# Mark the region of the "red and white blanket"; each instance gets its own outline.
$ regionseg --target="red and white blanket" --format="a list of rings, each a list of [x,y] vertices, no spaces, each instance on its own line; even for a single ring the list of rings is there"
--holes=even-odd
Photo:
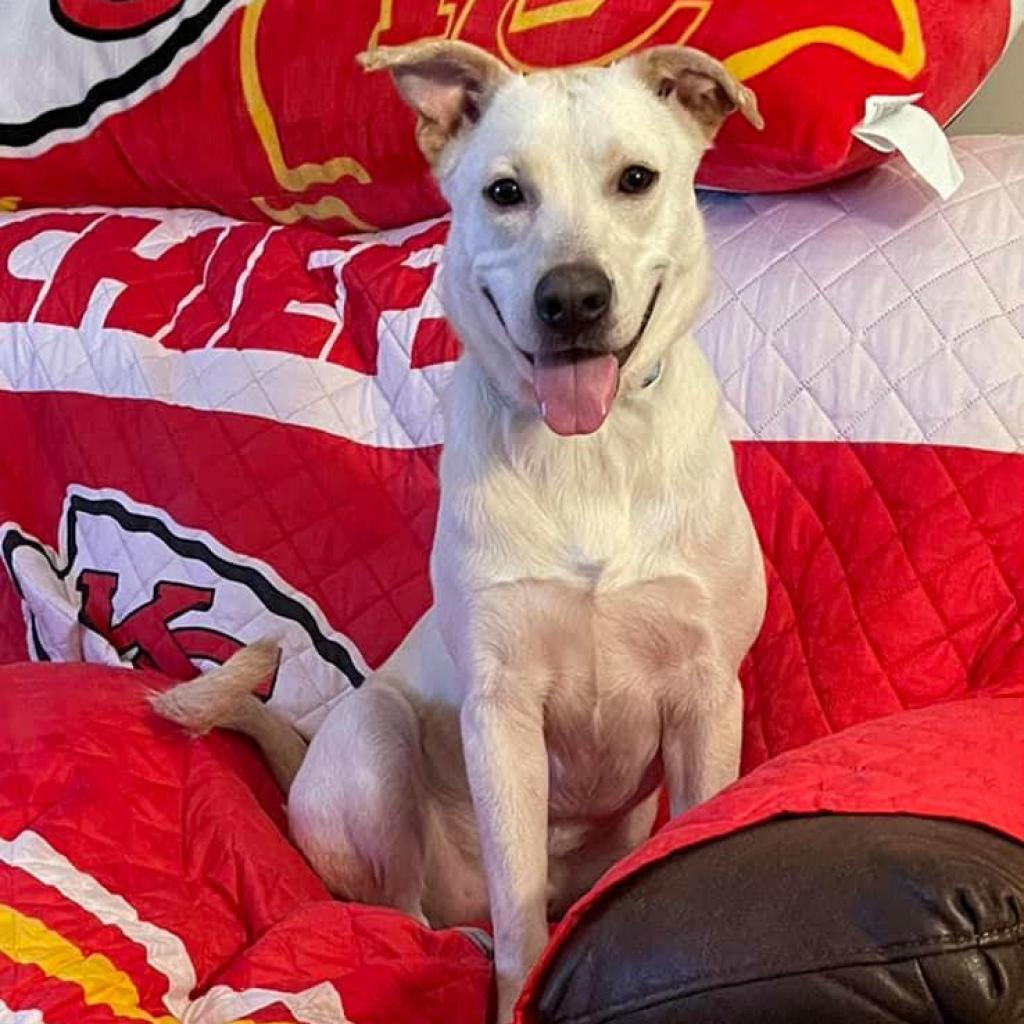
[[[0,661],[87,662],[54,678],[29,665],[1,674],[0,817],[0,1009],[22,1024],[134,1020],[215,1024],[244,1020],[479,1023],[487,1000],[488,961],[471,933],[428,934],[396,913],[336,905],[281,834],[279,798],[253,753],[231,736],[195,745],[144,715],[142,682],[189,677],[259,636],[279,638],[286,654],[264,697],[311,735],[330,703],[384,660],[431,603],[427,561],[435,519],[440,422],[436,401],[458,350],[435,297],[446,224],[435,221],[383,235],[340,239],[301,228],[247,224],[204,213],[88,210],[16,212],[0,219],[0,545]],[[993,139],[960,145],[967,183],[953,202],[939,205],[897,164],[820,193],[786,198],[710,197],[705,204],[719,275],[698,336],[723,384],[740,474],[767,560],[771,601],[764,630],[746,665],[745,771],[844,729],[946,702],[1024,687],[1024,141]],[[885,771],[898,781],[873,792],[903,810],[942,772],[941,756],[904,729]],[[751,775],[737,823],[787,803],[766,799],[776,762]],[[802,758],[782,789],[819,794],[829,744]],[[283,1005],[280,992],[306,993]]]

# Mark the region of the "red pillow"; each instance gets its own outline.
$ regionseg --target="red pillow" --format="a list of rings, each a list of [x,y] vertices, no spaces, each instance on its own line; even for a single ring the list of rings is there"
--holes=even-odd
[[[414,146],[411,119],[384,76],[362,74],[353,59],[361,49],[434,35],[457,37],[488,47],[519,68],[612,60],[654,43],[685,42],[717,56],[758,92],[768,126],[762,135],[734,117],[705,163],[700,180],[707,186],[743,190],[786,190],[826,181],[883,159],[850,136],[871,95],[924,95],[920,103],[944,123],[968,100],[1001,54],[1014,27],[1009,0],[847,0],[823,6],[819,0],[470,0],[252,0],[56,0],[9,5],[0,26],[0,206],[98,204],[208,207],[243,218],[317,222],[335,231],[410,223],[441,211],[442,203]]]

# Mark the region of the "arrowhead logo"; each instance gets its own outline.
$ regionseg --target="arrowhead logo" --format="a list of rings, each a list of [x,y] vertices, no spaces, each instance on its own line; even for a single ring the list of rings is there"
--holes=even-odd
[[[92,661],[153,669],[173,678],[186,679],[223,662],[244,645],[265,637],[280,643],[283,655],[274,678],[267,680],[259,695],[310,736],[336,698],[361,684],[368,669],[352,641],[333,630],[313,601],[283,582],[269,566],[226,549],[209,535],[181,527],[162,510],[139,505],[120,492],[74,487],[66,498],[59,533],[59,551],[54,551],[13,523],[0,526],[0,555],[21,598],[32,656],[39,661]]]

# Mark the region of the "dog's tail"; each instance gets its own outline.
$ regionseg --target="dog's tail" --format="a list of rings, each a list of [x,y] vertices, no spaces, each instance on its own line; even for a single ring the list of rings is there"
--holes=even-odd
[[[279,649],[270,642],[259,642],[243,648],[217,669],[151,697],[151,705],[158,714],[196,734],[202,734],[218,726],[238,731],[252,738],[261,748],[279,784],[287,793],[306,753],[306,741],[292,726],[252,694],[253,690],[276,671],[279,657]]]

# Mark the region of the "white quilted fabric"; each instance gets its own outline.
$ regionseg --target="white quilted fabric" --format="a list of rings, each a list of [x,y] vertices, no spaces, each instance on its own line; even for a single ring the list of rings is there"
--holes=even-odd
[[[708,193],[703,197],[717,277],[697,335],[722,380],[736,438],[929,442],[1003,450],[1024,449],[1024,138],[981,137],[953,144],[967,179],[953,200],[942,202],[900,161],[834,186],[803,194],[747,197]],[[434,288],[414,308],[379,309],[377,374],[372,375],[292,352],[234,348],[220,344],[242,299],[253,301],[240,279],[228,320],[204,348],[180,352],[161,343],[174,321],[148,336],[113,327],[106,320],[123,282],[104,279],[77,327],[37,322],[35,309],[25,323],[0,323],[0,389],[75,392],[156,400],[199,409],[225,409],[317,429],[379,447],[417,448],[442,441],[437,399],[451,365],[411,366],[414,340],[421,323],[441,316]],[[45,282],[38,306],[76,233],[53,230],[13,249],[6,270],[14,278]],[[215,226],[226,236],[239,226],[213,215],[186,211],[143,211],[154,219],[154,230],[138,247],[146,259],[159,239],[178,239]],[[406,266],[424,266],[440,258],[436,239],[416,241],[423,225],[362,240],[369,246],[411,247]],[[288,309],[289,315],[333,321],[339,331],[346,318],[346,296],[340,288],[335,307]],[[310,267],[340,266],[354,254],[325,235],[322,249],[310,253]],[[2,224],[39,215],[35,210],[0,218]]]
[[[715,254],[716,284],[697,336],[718,371],[731,409],[733,436],[772,439],[932,442],[1004,450],[1024,449],[1024,138],[986,137],[956,141],[956,151],[967,178],[955,198],[941,203],[899,162],[835,186],[796,196],[707,196],[703,203]]]
[[[0,322],[0,389],[73,392],[111,397],[151,399],[200,410],[232,411],[327,432],[378,447],[413,448],[433,446],[441,442],[437,397],[451,368],[444,365],[410,367],[410,357],[415,331],[422,319],[442,316],[434,289],[414,309],[380,310],[378,372],[372,376],[326,360],[326,351],[314,360],[284,350],[235,347],[224,342],[243,302],[255,301],[248,280],[270,237],[283,229],[269,226],[235,286],[230,314],[204,348],[183,352],[163,344],[178,318],[205,288],[189,295],[172,319],[150,336],[109,325],[110,311],[127,285],[115,277],[103,277],[91,296],[83,319],[75,325],[53,324],[36,319],[70,248],[105,220],[129,216],[153,217],[153,229],[135,246],[134,255],[154,261],[171,245],[212,229],[222,231],[218,245],[234,230],[247,230],[249,226],[205,211],[82,208],[102,216],[83,231],[49,230],[33,236],[13,249],[3,270],[13,278],[43,284],[39,297],[26,323]],[[322,245],[310,254],[307,270],[332,267],[339,279],[335,306],[288,308],[290,315],[331,321],[339,333],[345,321],[347,296],[340,277],[343,265],[363,248],[401,246],[409,237],[421,234],[436,221],[361,237],[355,247],[323,234]],[[29,209],[0,216],[0,226],[35,219],[47,211]],[[427,246],[414,252],[422,265],[438,262],[436,247]]]

